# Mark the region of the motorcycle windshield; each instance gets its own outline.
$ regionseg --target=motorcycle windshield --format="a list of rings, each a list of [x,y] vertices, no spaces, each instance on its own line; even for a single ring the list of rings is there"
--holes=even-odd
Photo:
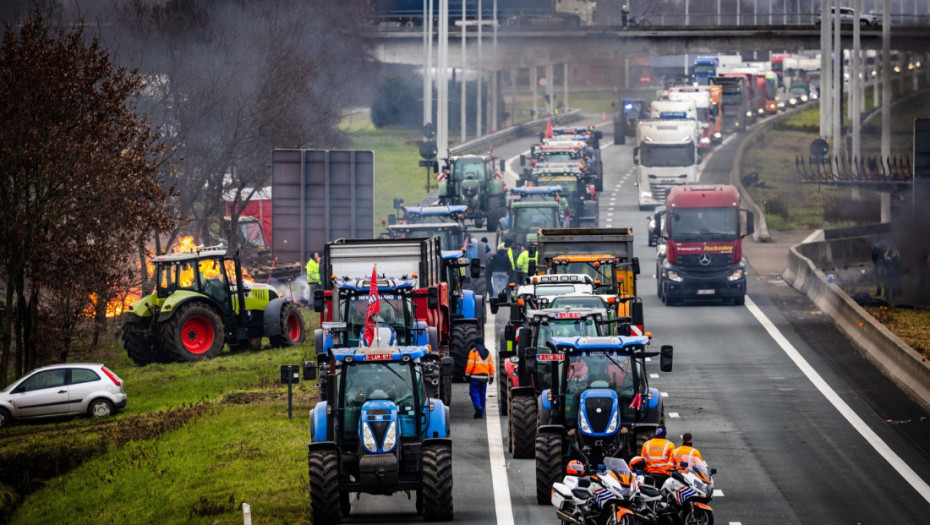
[[[705,482],[709,482],[711,478],[709,471],[706,465],[702,460],[697,458],[693,458],[687,467],[687,471],[694,473],[697,477],[701,479]]]
[[[604,457],[604,465],[606,469],[620,475],[631,475],[632,473],[624,459],[613,457]]]

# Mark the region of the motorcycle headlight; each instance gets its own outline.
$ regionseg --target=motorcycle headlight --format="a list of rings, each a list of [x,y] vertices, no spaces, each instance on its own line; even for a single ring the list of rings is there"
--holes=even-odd
[[[613,415],[607,428],[605,432],[609,434],[615,432],[619,424],[619,411],[614,411]]]
[[[727,277],[728,281],[736,281],[742,278],[743,276],[743,270],[741,269],[736,269]]]
[[[666,274],[667,278],[671,281],[676,282],[681,282],[683,281],[682,277],[678,275],[676,271],[672,270],[668,270]]]
[[[396,444],[397,440],[397,421],[392,421],[387,429],[383,445],[383,450],[388,451],[393,450]]]
[[[579,417],[579,424],[582,431],[583,432],[588,434],[592,433],[591,428],[583,412]]]
[[[377,444],[375,438],[371,429],[368,424],[362,424],[363,444],[364,446],[369,452],[376,453],[378,450]]]

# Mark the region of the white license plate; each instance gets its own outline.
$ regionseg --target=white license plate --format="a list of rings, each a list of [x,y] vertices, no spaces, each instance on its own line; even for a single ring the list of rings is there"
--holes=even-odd
[[[714,295],[715,293],[715,289],[701,289],[697,290],[697,295]]]

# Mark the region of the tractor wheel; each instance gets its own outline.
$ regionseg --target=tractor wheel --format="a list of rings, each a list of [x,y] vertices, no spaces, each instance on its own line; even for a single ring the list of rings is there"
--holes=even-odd
[[[507,416],[509,408],[508,403],[508,394],[507,385],[510,379],[505,375],[503,376],[499,375],[496,379],[498,382],[498,387],[499,391],[498,402],[500,415]]]
[[[125,324],[122,337],[123,343],[129,357],[138,365],[143,366],[160,360],[159,352],[151,340],[147,337],[145,333],[131,331],[129,324]]]
[[[563,469],[561,436],[553,433],[538,434],[535,441],[536,479],[536,493],[537,503],[541,505],[551,504],[551,491],[553,483],[560,481],[564,475]]]
[[[315,524],[340,523],[341,501],[338,474],[338,453],[334,450],[314,450],[308,453],[308,467],[312,521]]]
[[[455,362],[454,373],[453,378],[457,381],[464,381],[464,377],[467,363],[468,355],[477,335],[477,326],[470,324],[457,324],[453,326],[451,335],[452,337],[450,349]]]
[[[513,430],[513,456],[518,459],[533,458],[537,426],[536,401],[535,397],[525,396],[514,397],[511,407],[512,411],[510,419]]]
[[[177,361],[194,361],[214,358],[221,353],[224,343],[224,332],[222,320],[216,312],[204,303],[196,302],[189,302],[181,306],[168,321],[162,324],[159,328],[160,337],[165,353]]]
[[[505,212],[503,202],[502,195],[492,195],[488,197],[488,212],[487,231],[490,232],[494,231],[499,223]]]
[[[278,348],[292,346],[302,343],[305,338],[305,330],[299,309],[294,303],[285,303],[280,312],[281,334],[269,338],[272,348]]]
[[[421,486],[420,490],[422,495],[423,516],[426,521],[451,521],[453,517],[453,493],[452,456],[451,447],[442,445],[426,445],[422,448],[421,469]]]
[[[351,494],[346,491],[340,491],[339,498],[340,496],[340,509],[342,517],[346,517],[350,515],[351,509]]]

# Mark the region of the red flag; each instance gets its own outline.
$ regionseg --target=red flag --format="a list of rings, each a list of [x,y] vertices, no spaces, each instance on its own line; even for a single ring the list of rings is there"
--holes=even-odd
[[[637,393],[628,407],[636,410],[640,410],[642,406],[642,397],[641,393]]]
[[[380,311],[380,305],[376,273],[376,265],[372,272],[365,326],[364,331],[364,337],[368,346],[372,345],[375,335],[375,317]]]
[[[545,138],[552,138],[553,136],[552,120],[550,116],[547,122],[547,123],[547,125],[545,134]]]

